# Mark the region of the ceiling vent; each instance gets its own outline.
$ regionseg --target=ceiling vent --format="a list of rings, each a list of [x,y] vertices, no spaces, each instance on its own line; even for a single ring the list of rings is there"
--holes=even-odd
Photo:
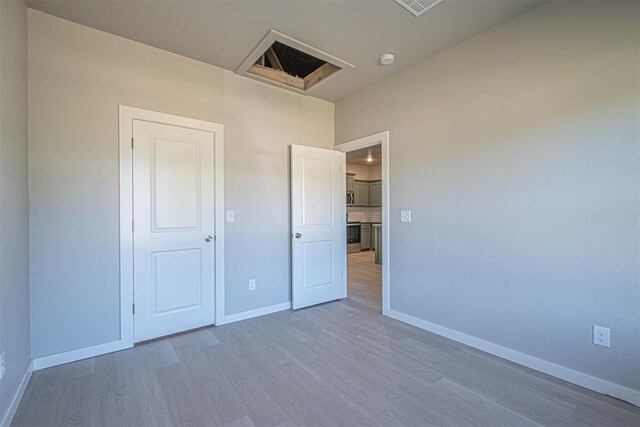
[[[428,10],[435,6],[443,0],[394,0],[415,16],[420,16]]]

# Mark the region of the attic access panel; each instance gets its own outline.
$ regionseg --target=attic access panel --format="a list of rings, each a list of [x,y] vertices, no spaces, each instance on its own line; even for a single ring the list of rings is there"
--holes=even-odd
[[[351,64],[276,31],[272,30],[235,72],[238,74],[301,93],[308,93],[320,83],[331,77],[348,69],[355,67]]]
[[[299,77],[304,78],[318,69],[324,66],[327,62],[301,51],[280,42],[275,41],[265,53],[265,55],[259,58],[256,62],[257,64],[284,71],[288,74]]]

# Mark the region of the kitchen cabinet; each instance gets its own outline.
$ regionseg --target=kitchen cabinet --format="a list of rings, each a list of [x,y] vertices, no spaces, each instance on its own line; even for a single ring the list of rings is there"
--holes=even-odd
[[[381,224],[373,224],[372,229],[374,244],[373,246],[375,251],[375,263],[382,265],[382,234],[381,230],[382,230]]]
[[[369,206],[376,206],[374,207],[382,206],[382,181],[373,181],[369,183],[369,189],[370,195],[369,202]]]
[[[382,181],[378,180],[374,181],[367,181],[355,179],[356,174],[348,173],[346,175],[346,189],[348,193],[353,192],[354,196],[353,206],[362,207],[382,207]]]
[[[354,191],[354,184],[355,174],[351,173],[347,173],[346,176],[346,188],[347,192],[351,192]]]
[[[369,250],[371,247],[371,230],[372,232],[371,224],[361,224],[361,250]]]
[[[365,181],[354,180],[354,193],[355,197],[354,204],[356,206],[369,206],[369,201],[370,197],[369,190],[369,182]]]

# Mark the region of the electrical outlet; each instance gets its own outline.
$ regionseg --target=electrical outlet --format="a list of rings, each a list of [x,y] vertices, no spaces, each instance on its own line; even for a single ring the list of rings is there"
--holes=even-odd
[[[0,379],[1,379],[5,376],[6,372],[5,352],[2,352],[0,355]]]
[[[593,343],[597,345],[605,347],[610,348],[610,330],[609,328],[593,325]]]
[[[254,291],[252,290],[256,290],[256,279],[249,279],[249,290]]]
[[[403,222],[408,222],[410,223],[412,221],[411,216],[411,210],[401,210],[400,213],[400,221]]]
[[[233,210],[228,210],[226,213],[226,221],[229,222],[234,222],[235,220],[235,214]]]

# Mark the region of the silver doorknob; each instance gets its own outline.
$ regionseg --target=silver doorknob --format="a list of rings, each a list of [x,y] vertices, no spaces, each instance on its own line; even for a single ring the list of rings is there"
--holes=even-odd
[[[208,235],[205,239],[206,242],[210,242],[215,239],[210,235]]]
[[[302,235],[301,233],[295,233],[295,238],[299,239],[303,236]]]

